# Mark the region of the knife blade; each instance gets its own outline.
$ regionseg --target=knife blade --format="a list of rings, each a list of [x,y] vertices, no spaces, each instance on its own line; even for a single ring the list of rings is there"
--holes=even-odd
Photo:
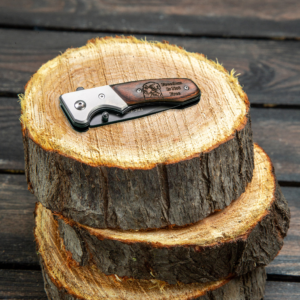
[[[165,79],[143,80],[99,87],[88,89],[79,88],[74,92],[67,93],[60,96],[60,104],[69,121],[74,128],[79,131],[84,131],[89,127],[96,127],[129,120],[146,116],[173,108],[185,108],[196,103],[200,100],[201,94],[200,89],[192,80],[184,78],[163,78]]]

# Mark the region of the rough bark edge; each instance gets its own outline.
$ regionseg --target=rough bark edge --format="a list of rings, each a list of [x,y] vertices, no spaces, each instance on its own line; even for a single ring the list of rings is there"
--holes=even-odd
[[[217,289],[209,291],[205,294],[196,298],[187,296],[184,300],[214,300],[216,299],[221,300],[225,300],[229,299],[234,300],[259,300],[263,299],[264,294],[265,290],[266,278],[266,273],[264,268],[260,267],[249,273],[242,276],[230,279],[229,281]],[[69,292],[62,287],[49,276],[45,267],[42,259],[40,259],[40,263],[44,280],[44,288],[46,293],[49,300],[80,300],[85,299],[74,294],[67,293]],[[155,298],[163,300],[167,298]],[[200,290],[198,294],[202,294]],[[156,299],[152,298],[154,300]]]
[[[187,245],[181,246],[177,245],[165,247],[162,245],[129,241],[123,242],[93,235],[87,230],[72,221],[67,226],[72,227],[79,241],[84,242],[82,252],[91,255],[93,261],[102,272],[108,275],[116,274],[120,277],[126,277],[142,279],[150,279],[154,277],[174,285],[177,281],[185,283],[215,281],[231,275],[238,276],[249,272],[259,266],[264,266],[268,264],[276,257],[283,245],[283,240],[287,233],[289,227],[290,215],[288,205],[272,172],[276,186],[270,208],[253,227],[249,228],[247,233],[232,240],[202,247],[197,245]],[[82,260],[77,262],[83,264],[87,262]],[[72,248],[67,249],[72,253]]]
[[[170,226],[182,226],[200,221],[215,211],[223,209],[243,193],[248,183],[252,180],[254,164],[253,146],[250,115],[247,123],[241,130],[236,132],[229,140],[207,153],[202,153],[198,156],[175,164],[159,165],[152,169],[146,170],[127,170],[110,167],[93,167],[52,151],[46,151],[34,142],[23,129],[23,139],[25,158],[25,171],[29,190],[33,193],[44,206],[56,213],[61,213],[65,218],[70,218],[79,223],[96,228],[105,228],[129,230],[135,230],[159,228]],[[138,185],[139,189],[127,188]],[[191,171],[189,177],[184,175]]]

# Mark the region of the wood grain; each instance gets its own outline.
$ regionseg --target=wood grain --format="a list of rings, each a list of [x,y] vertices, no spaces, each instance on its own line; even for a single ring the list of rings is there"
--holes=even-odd
[[[200,91],[198,87],[190,80],[183,78],[177,79],[179,78],[165,78],[167,79],[147,80],[143,80],[136,82],[136,81],[127,83],[111,85],[112,89],[129,105],[137,105],[141,103],[158,102],[167,102],[176,105],[196,97],[199,99]],[[187,89],[183,88],[187,86]]]
[[[172,44],[176,44],[183,47],[188,51],[204,53],[210,59],[217,60],[223,64],[227,70],[235,69],[241,75],[239,79],[249,97],[250,103],[271,104],[300,104],[300,66],[298,62],[300,54],[299,41],[285,41],[241,40],[194,38],[183,37],[179,38],[169,36],[152,36],[148,35],[146,40],[167,40]],[[21,30],[1,30],[0,32],[0,41],[1,45],[0,52],[0,93],[19,93],[24,91],[25,84],[41,65],[68,48],[83,46],[87,40],[98,36],[102,37],[107,34],[33,31]],[[143,34],[136,37],[145,37]]]
[[[34,225],[34,218],[33,213],[36,200],[34,196],[28,192],[25,177],[24,175],[0,175],[0,241],[0,265],[8,266],[18,268],[36,268],[38,265],[38,261],[35,248],[33,231]]]
[[[299,140],[300,132],[300,110],[284,109],[252,109],[251,111],[254,142],[257,142],[268,154],[271,158],[273,162],[278,180],[287,181],[300,181],[300,138]]]
[[[300,36],[300,23],[299,16],[300,6],[298,1],[294,0],[283,1],[273,0],[261,1],[257,0],[245,1],[232,0],[228,1],[215,0],[211,1],[172,0],[164,1],[138,1],[134,0],[126,1],[117,0],[109,1],[78,1],[48,1],[30,0],[17,1],[3,0],[0,5],[0,24],[8,26],[33,27],[37,26],[48,28],[77,30],[149,33],[188,35],[225,36],[238,37],[283,37],[294,38]]]
[[[19,119],[20,115],[20,105],[17,98],[4,98],[0,97],[0,158],[0,168],[3,170],[24,170],[24,161],[23,146],[21,128]]]
[[[285,276],[294,277],[294,280],[299,280],[300,276],[300,250],[299,252],[300,244],[300,188],[292,188],[282,187],[282,191],[286,198],[287,199],[291,214],[291,219],[290,228],[287,236],[284,241],[284,245],[280,253],[270,265],[266,269],[268,274],[272,275]]]
[[[300,297],[300,283],[290,282],[274,282],[270,281],[266,283],[266,288],[264,300],[298,300]]]
[[[45,294],[43,279],[41,271],[14,270],[0,270],[0,299],[28,299],[32,300],[43,299],[47,299],[46,292]]]

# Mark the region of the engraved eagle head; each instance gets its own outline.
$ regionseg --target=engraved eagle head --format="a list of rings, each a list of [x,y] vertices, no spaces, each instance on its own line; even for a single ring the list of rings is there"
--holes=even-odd
[[[162,97],[161,87],[160,84],[159,84],[155,82],[148,82],[143,85],[142,90],[145,98],[158,97]]]

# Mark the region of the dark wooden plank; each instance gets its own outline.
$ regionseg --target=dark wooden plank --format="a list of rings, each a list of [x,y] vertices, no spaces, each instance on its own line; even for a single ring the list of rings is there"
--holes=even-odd
[[[43,288],[43,280],[42,276],[41,271],[32,271],[10,270],[0,270],[0,299],[47,299],[46,295]],[[298,300],[300,297],[300,283],[290,282],[277,282],[267,281],[264,300]]]
[[[213,60],[217,59],[229,70],[234,69],[241,74],[240,81],[248,95],[251,103],[296,105],[300,105],[300,66],[298,62],[300,55],[300,41],[285,41],[241,40],[197,38],[162,36],[147,36],[147,40],[168,40],[172,44],[176,44],[182,46],[189,51],[203,53]],[[0,32],[0,93],[18,93],[23,92],[26,83],[32,75],[41,65],[68,48],[81,46],[85,44],[87,40],[105,34],[59,32],[16,30],[2,30]],[[140,35],[136,37],[145,37]]]
[[[290,282],[284,282],[268,281],[266,285],[265,295],[264,300],[299,300],[300,298],[300,283]]]
[[[297,278],[298,282],[300,279],[300,188],[292,188],[282,187],[283,194],[284,194],[288,202],[290,208],[291,214],[291,219],[290,228],[287,236],[284,241],[284,245],[280,253],[275,259],[267,268],[267,272],[272,279],[272,276],[277,278],[281,276],[288,276],[290,279]]]
[[[254,141],[258,143],[269,155],[274,165],[277,179],[283,181],[295,181],[300,182],[300,138],[299,140],[300,132],[300,110],[284,109],[258,109],[252,108],[251,111],[253,135]]]
[[[0,146],[0,168],[8,170],[24,170],[24,159],[22,138],[21,127],[19,119],[20,115],[20,105],[17,98],[0,98]]]
[[[24,86],[30,78],[39,68],[43,64],[55,57],[68,48],[73,47],[78,47],[84,45],[88,39],[95,37],[95,34],[56,32],[38,31],[26,30],[22,31],[16,30],[6,30],[0,29],[0,93],[19,93],[24,92]]]
[[[37,26],[49,28],[58,28],[97,31],[106,31],[163,34],[196,35],[246,37],[283,37],[294,38],[300,36],[300,3],[296,0],[281,1],[277,0],[268,0],[262,1],[256,0],[242,1],[234,0],[228,1],[214,0],[210,1],[202,0],[198,1],[184,0],[152,1],[144,0],[140,1],[132,0],[127,1],[117,0],[68,1],[24,0],[2,0],[0,4],[0,25],[23,26]]]
[[[46,292],[45,294],[44,287],[43,279],[41,271],[14,270],[0,270],[0,299],[47,299]]]
[[[26,179],[24,175],[8,175],[0,174],[0,256],[0,268],[2,266],[20,268],[38,268],[38,260],[35,247],[33,231],[34,227],[34,217],[33,213],[35,205],[36,199],[27,189]]]

